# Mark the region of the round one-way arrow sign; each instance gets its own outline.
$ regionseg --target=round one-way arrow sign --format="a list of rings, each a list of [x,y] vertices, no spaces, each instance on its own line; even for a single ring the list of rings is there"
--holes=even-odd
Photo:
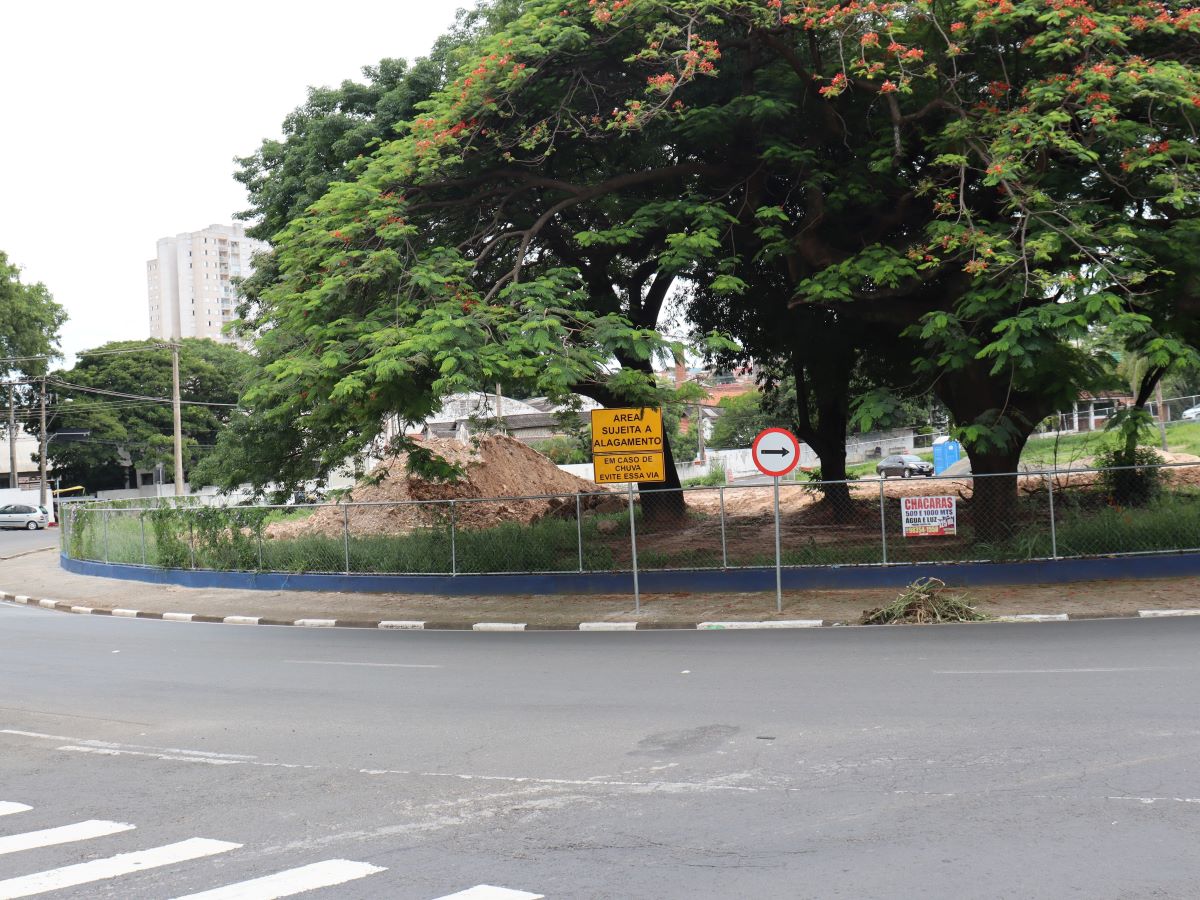
[[[790,431],[780,428],[768,428],[760,433],[755,439],[752,446],[752,456],[754,464],[765,475],[776,477],[786,475],[798,465],[800,458],[800,445],[798,440]]]

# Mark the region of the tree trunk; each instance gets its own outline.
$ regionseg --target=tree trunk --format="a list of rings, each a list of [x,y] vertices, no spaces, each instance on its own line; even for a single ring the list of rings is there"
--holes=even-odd
[[[684,523],[686,516],[685,497],[681,490],[681,484],[669,444],[669,439],[664,433],[664,448],[666,481],[662,482],[638,482],[638,488],[642,513],[642,526],[647,530],[657,530],[677,527]]]
[[[967,448],[973,471],[973,495],[968,507],[976,542],[995,543],[1007,540],[1018,529],[1017,474],[1021,452],[1025,442],[1023,439],[1018,447],[1001,450],[984,450]]]
[[[937,393],[950,412],[953,422],[960,427],[971,425],[989,426],[993,433],[990,440],[964,441],[973,472],[973,495],[968,507],[978,542],[993,543],[1010,538],[1018,524],[1017,475],[1021,453],[1037,422],[1054,410],[1053,399],[1012,390],[1007,382],[992,375],[986,366],[978,363],[956,372],[956,378],[939,378]]]
[[[804,437],[805,441],[819,457],[821,464],[821,477],[823,482],[843,482],[824,485],[822,504],[832,509],[837,520],[842,521],[851,519],[852,505],[849,484],[845,483],[847,478],[846,449],[843,424],[839,434],[822,434],[820,430]]]

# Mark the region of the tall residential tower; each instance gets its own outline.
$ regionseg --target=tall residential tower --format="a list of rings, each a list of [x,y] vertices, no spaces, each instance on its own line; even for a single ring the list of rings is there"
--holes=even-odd
[[[252,272],[252,255],[270,249],[267,243],[246,237],[244,226],[239,223],[231,226],[212,225],[202,230],[159,239],[157,243],[157,258],[147,261],[150,337],[169,341],[177,332],[180,337],[209,338],[230,344],[234,339],[222,333],[223,326],[234,318],[238,290],[231,279],[248,277]]]

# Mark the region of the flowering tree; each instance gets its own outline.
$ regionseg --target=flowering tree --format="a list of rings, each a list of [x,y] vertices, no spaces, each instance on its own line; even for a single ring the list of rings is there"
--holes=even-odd
[[[1091,4],[1082,0],[957,0],[889,3],[780,0],[527,0],[512,23],[477,40],[471,62],[425,105],[399,138],[380,147],[349,182],[337,184],[278,236],[277,277],[259,296],[260,347],[275,361],[250,398],[288,423],[302,422],[332,455],[369,434],[386,411],[419,417],[435,395],[475,379],[519,372],[561,389],[591,382],[617,397],[649,397],[645,375],[659,309],[671,285],[691,287],[694,302],[756,308],[742,339],[746,351],[790,355],[820,381],[829,409],[846,389],[845,362],[817,354],[852,335],[858,353],[903,334],[918,347],[912,375],[932,387],[950,411],[978,472],[1012,472],[1033,424],[1073,397],[1095,368],[1075,338],[1103,327],[1170,358],[1189,351],[1179,336],[1197,297],[1170,265],[1193,254],[1196,216],[1197,16],[1191,9],[1148,3]],[[1004,503],[1013,483],[991,478],[978,487],[980,504]],[[864,421],[878,414],[887,401],[872,395],[858,407]]]

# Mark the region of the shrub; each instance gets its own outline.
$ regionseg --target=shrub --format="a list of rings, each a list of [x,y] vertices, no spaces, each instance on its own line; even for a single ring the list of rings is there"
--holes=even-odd
[[[1107,451],[1096,456],[1096,467],[1103,469],[1100,475],[1100,483],[1112,502],[1121,506],[1142,506],[1158,495],[1161,489],[1161,465],[1162,459],[1154,449],[1147,447],[1136,447],[1131,451],[1123,447]]]

